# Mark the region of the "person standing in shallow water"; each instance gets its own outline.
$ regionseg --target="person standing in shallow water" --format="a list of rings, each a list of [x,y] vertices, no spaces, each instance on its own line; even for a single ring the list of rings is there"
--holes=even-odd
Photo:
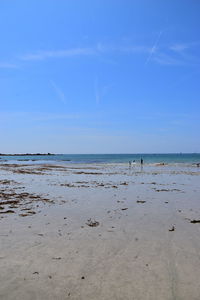
[[[141,157],[141,165],[143,165],[143,159]]]

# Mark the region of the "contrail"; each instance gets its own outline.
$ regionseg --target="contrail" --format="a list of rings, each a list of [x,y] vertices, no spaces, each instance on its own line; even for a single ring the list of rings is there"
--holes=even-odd
[[[95,78],[94,84],[95,98],[97,104],[101,103],[100,102],[100,98],[99,83],[98,78]]]
[[[50,80],[50,83],[54,90],[61,102],[64,102],[62,103],[66,104],[66,101],[65,96],[63,92],[61,90],[55,83],[53,80]]]
[[[155,50],[160,39],[163,32],[161,31],[160,31],[156,40],[152,48],[151,49],[150,53],[145,63],[145,65],[147,65],[151,58]]]

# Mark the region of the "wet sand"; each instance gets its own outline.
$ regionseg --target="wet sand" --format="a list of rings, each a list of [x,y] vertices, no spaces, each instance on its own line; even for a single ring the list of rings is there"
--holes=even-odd
[[[200,287],[199,283],[200,271],[200,207],[199,203],[200,187],[199,183],[200,171],[198,167],[159,165],[129,168],[124,165],[62,165],[0,164],[0,299],[26,300],[35,299],[64,299],[147,300],[200,299]]]

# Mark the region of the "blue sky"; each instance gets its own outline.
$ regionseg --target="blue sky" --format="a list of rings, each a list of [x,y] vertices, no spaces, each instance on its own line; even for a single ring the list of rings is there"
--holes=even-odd
[[[200,152],[200,0],[142,0],[138,1],[128,0],[0,0],[0,35],[1,39],[0,56],[0,125],[1,153],[32,152],[77,153],[113,153]]]

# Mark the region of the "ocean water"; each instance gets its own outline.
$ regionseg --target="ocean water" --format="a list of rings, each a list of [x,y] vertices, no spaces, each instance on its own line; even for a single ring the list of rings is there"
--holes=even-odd
[[[29,162],[34,163],[32,162],[39,163],[44,162],[48,163],[52,162],[72,163],[127,163],[130,161],[135,161],[135,163],[140,163],[140,159],[142,158],[145,164],[163,163],[170,164],[179,164],[177,163],[186,164],[193,164],[200,163],[200,153],[192,153],[188,154],[179,153],[175,154],[66,154],[44,155],[35,155],[3,156],[0,155],[0,163],[9,163],[13,162],[18,163]]]

